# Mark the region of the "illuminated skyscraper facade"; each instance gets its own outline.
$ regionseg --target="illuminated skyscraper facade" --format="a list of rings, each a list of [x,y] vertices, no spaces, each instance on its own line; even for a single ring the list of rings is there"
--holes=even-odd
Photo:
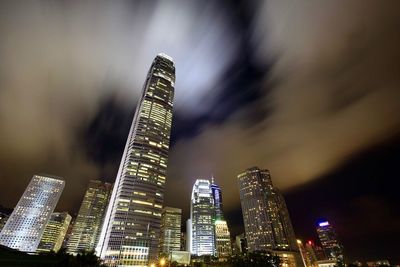
[[[249,251],[266,250],[298,251],[294,233],[290,220],[287,208],[283,197],[278,190],[273,187],[269,170],[262,170],[256,167],[253,167],[238,175],[238,180],[242,210],[245,228],[247,243]]]
[[[61,248],[71,220],[71,216],[66,212],[58,213],[60,212],[54,212],[51,216],[49,221],[46,226],[37,250],[37,252],[48,252],[53,251],[57,252]]]
[[[316,266],[316,263],[318,259],[316,255],[312,241],[309,241],[304,245],[301,240],[297,240],[297,242],[302,259],[305,267],[312,267]]]
[[[164,207],[162,212],[161,229],[160,241],[159,245],[160,247],[159,251],[162,253],[168,254],[173,251],[180,251],[181,243],[181,224],[182,210],[178,208],[168,207]]]
[[[318,223],[317,228],[317,233],[322,246],[326,256],[329,260],[337,260],[343,262],[344,258],[343,253],[343,248],[339,242],[336,233],[333,228],[331,224],[327,221],[322,221]]]
[[[231,244],[230,235],[227,223],[224,219],[223,213],[222,194],[221,188],[216,184],[213,177],[212,177],[210,186],[212,194],[214,205],[214,216],[213,216],[215,227],[214,225],[215,233],[215,244],[216,256],[220,258],[226,258],[232,254],[232,249]]]
[[[7,221],[0,234],[0,244],[11,248],[26,252],[35,252],[40,242],[44,230],[54,210],[64,188],[65,182],[60,178],[44,175],[34,175],[15,208],[10,217]]]
[[[67,242],[67,250],[69,253],[76,254],[82,251],[91,251],[95,249],[98,242],[107,207],[111,196],[112,184],[102,182],[98,180],[91,180],[85,193],[84,197]]]
[[[228,258],[232,253],[232,248],[231,244],[230,233],[227,224],[228,223],[224,220],[216,220],[215,223],[215,240],[216,252],[216,256],[220,258]]]
[[[197,179],[193,187],[191,199],[190,222],[187,233],[192,235],[188,239],[192,243],[189,246],[191,254],[194,254],[199,256],[204,255],[216,255],[215,244],[215,235],[214,202],[211,187],[209,180]]]
[[[175,68],[172,58],[164,54],[158,54],[154,60],[147,75],[127,140],[106,215],[104,225],[97,249],[99,255],[110,266],[122,265],[126,266],[137,265],[147,265],[149,261],[157,258],[165,186],[170,138],[174,94]]]
[[[222,206],[223,208],[222,199],[222,192],[219,186],[215,183],[214,178],[215,177],[212,177],[211,182],[211,187],[212,195],[214,200],[215,220],[223,220],[223,213]]]

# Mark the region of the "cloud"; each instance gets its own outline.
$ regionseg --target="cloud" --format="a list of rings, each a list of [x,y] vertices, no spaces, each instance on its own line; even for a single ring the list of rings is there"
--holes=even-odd
[[[88,156],[79,136],[97,115],[104,99],[111,95],[116,95],[120,105],[131,111],[136,104],[137,98],[152,60],[161,51],[173,56],[177,67],[175,110],[187,116],[200,113],[209,106],[201,100],[212,89],[215,82],[232,60],[237,50],[237,38],[232,29],[230,15],[215,2],[147,1],[59,1],[9,1],[1,3],[0,14],[0,119],[0,178],[0,186],[4,188],[12,181],[13,193],[0,195],[0,203],[13,206],[35,172],[48,172],[67,178],[67,186],[63,195],[62,208],[77,207],[69,201],[79,202],[88,180],[98,178],[104,166],[98,166]]]
[[[212,172],[224,190],[224,201],[228,209],[237,208],[239,196],[236,181],[237,174],[246,168],[256,165],[271,170],[274,184],[283,189],[306,183],[317,178],[341,164],[354,154],[398,135],[400,131],[400,80],[400,60],[398,27],[400,20],[396,12],[400,5],[395,1],[382,4],[375,1],[354,1],[322,3],[318,1],[285,2],[281,1],[265,1],[257,8],[258,12],[254,24],[254,32],[251,39],[254,49],[254,62],[261,64],[272,61],[272,69],[266,78],[264,87],[266,94],[257,104],[270,107],[271,111],[264,120],[250,127],[244,123],[252,118],[245,116],[252,113],[241,110],[223,124],[206,126],[196,138],[180,140],[171,151],[169,188],[175,188],[178,183],[189,189],[197,177],[209,177]],[[180,191],[168,201],[177,205],[180,198],[190,198]]]
[[[94,161],[81,143],[80,134],[99,115],[102,101],[110,94],[117,95],[118,103],[129,111],[135,103],[151,61],[158,52],[165,52],[174,57],[177,68],[175,114],[188,119],[215,111],[221,84],[229,84],[225,71],[234,64],[238,54],[243,55],[241,42],[250,42],[249,61],[261,68],[266,65],[271,66],[265,74],[265,81],[262,86],[263,97],[245,107],[238,106],[229,118],[218,122],[205,122],[196,136],[178,139],[170,151],[169,172],[167,186],[167,204],[182,206],[182,202],[189,204],[191,186],[196,178],[214,175],[224,190],[224,200],[227,210],[238,206],[236,177],[239,172],[254,165],[270,169],[275,184],[284,189],[311,181],[339,165],[358,152],[398,134],[400,125],[399,52],[400,41],[398,35],[399,18],[396,13],[399,7],[397,2],[355,1],[321,3],[317,1],[284,2],[280,1],[261,1],[253,8],[255,12],[249,41],[237,31],[236,19],[229,9],[214,1],[157,1],[121,1],[25,2],[12,1],[3,3],[0,12],[0,133],[0,187],[9,187],[10,191],[0,196],[0,202],[11,206],[15,204],[32,175],[39,172],[49,172],[67,178],[67,186],[60,204],[61,209],[77,208],[88,180],[99,177],[105,167]],[[260,106],[269,111],[264,118],[253,120]],[[247,90],[246,86],[232,84],[232,90]]]

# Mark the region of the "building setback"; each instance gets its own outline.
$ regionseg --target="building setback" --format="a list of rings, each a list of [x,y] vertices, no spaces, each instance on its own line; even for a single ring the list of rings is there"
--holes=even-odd
[[[159,242],[160,250],[159,248],[160,253],[168,254],[173,251],[180,251],[181,243],[181,224],[182,210],[178,208],[168,207],[164,207],[163,210],[161,223],[161,227],[160,244]]]
[[[77,216],[74,222],[67,244],[67,250],[69,253],[76,254],[82,251],[94,251],[98,242],[105,214],[111,193],[112,188],[112,184],[102,182],[98,180],[91,180],[87,188]]]
[[[162,206],[163,207],[169,148],[174,94],[175,68],[172,58],[164,54],[158,54],[154,60],[147,75],[127,140],[111,197],[97,250],[98,255],[110,266],[122,265],[126,266],[137,265],[148,265],[149,261],[158,258],[158,245],[160,234]]]
[[[238,180],[242,210],[244,222],[248,251],[267,250],[294,251],[298,251],[296,241],[286,205],[283,197],[277,189],[273,187],[270,174],[268,170],[262,170],[256,167],[253,167],[238,175]]]
[[[66,183],[60,178],[47,175],[34,175],[19,201],[10,217],[7,221],[0,234],[0,244],[5,246],[25,252],[35,252],[40,242],[44,230],[57,204]]]
[[[38,247],[37,252],[48,252],[53,251],[57,252],[61,248],[71,220],[71,216],[66,212],[54,212],[51,216],[49,221],[46,226],[40,242]]]

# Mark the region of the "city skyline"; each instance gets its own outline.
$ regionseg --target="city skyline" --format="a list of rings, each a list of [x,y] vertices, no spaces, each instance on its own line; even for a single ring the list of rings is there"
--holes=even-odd
[[[333,225],[344,250],[346,261],[388,258],[391,262],[400,263],[397,247],[400,221],[399,204],[395,184],[399,177],[400,125],[399,55],[398,16],[399,3],[355,0],[323,4],[316,1],[229,1],[215,2],[191,1],[183,3],[173,1],[79,2],[33,2],[5,1],[0,4],[0,56],[0,137],[0,187],[5,189],[0,195],[0,205],[10,209],[15,207],[34,174],[47,173],[63,177],[66,185],[56,208],[57,213],[66,211],[76,218],[89,181],[115,182],[134,114],[141,96],[143,81],[155,56],[162,52],[172,57],[177,68],[172,129],[171,130],[163,205],[182,209],[182,221],[189,217],[190,192],[196,180],[213,178],[223,192],[221,209],[231,235],[235,236],[245,232],[236,177],[244,170],[253,166],[271,170],[274,184],[284,196],[296,235],[300,240],[318,242],[314,224],[324,217]]]

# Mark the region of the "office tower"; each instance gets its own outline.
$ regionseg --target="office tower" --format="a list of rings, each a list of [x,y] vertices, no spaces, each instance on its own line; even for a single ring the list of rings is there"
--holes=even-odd
[[[231,246],[230,235],[227,223],[224,219],[222,205],[222,192],[219,186],[215,182],[213,176],[211,180],[211,186],[210,184],[214,205],[214,209],[215,231],[215,243],[216,255],[220,258],[226,258],[232,254],[232,250]]]
[[[68,238],[67,246],[67,250],[69,253],[76,254],[82,251],[94,251],[98,242],[105,214],[111,193],[112,188],[112,184],[102,182],[98,180],[90,180],[77,216],[75,220],[71,231]]]
[[[241,234],[236,236],[235,239],[235,243],[238,253],[246,253],[247,251],[247,242],[244,233]]]
[[[9,218],[9,214],[3,213],[4,212],[0,212],[0,231],[2,230],[8,219]]]
[[[304,246],[301,240],[297,240],[297,242],[303,262],[305,266],[306,267],[313,267],[315,266],[317,261],[320,260],[324,260],[322,259],[318,259],[314,249],[314,245],[312,241],[307,241]]]
[[[46,226],[37,250],[37,252],[48,252],[53,251],[57,252],[61,248],[71,220],[71,216],[66,212],[54,212],[51,216],[49,221]]]
[[[187,251],[187,236],[185,232],[181,232],[181,238],[180,251]]]
[[[38,246],[47,223],[54,210],[64,188],[65,182],[60,178],[47,175],[34,175],[5,225],[0,234],[0,244],[12,248],[25,252],[35,252]]]
[[[215,185],[214,177],[212,177],[211,182],[211,188],[212,194],[214,201],[215,216],[215,220],[223,220],[222,201],[222,192],[220,188],[216,183]]]
[[[159,252],[162,253],[168,254],[173,251],[180,251],[181,241],[181,222],[182,210],[177,208],[169,207],[164,207],[162,215],[161,226],[161,231],[159,247],[160,246]]]
[[[158,246],[166,177],[172,117],[175,75],[175,68],[172,58],[164,54],[158,54],[154,60],[147,75],[127,140],[111,197],[97,251],[101,258],[110,266],[123,265],[147,265],[150,260],[154,260],[158,255]]]
[[[216,253],[217,257],[222,258],[226,258],[232,254],[232,249],[231,245],[230,234],[227,224],[227,222],[223,220],[216,220],[215,223],[215,237]]]
[[[70,216],[72,217],[66,233],[62,246],[62,248],[66,248],[67,250],[67,247],[71,234],[73,227],[75,223],[76,216],[74,217]]]
[[[324,220],[320,222],[319,222],[317,226],[317,233],[322,246],[326,256],[329,260],[337,260],[343,262],[344,258],[343,253],[343,249],[338,240],[336,233],[331,225],[328,221]]]
[[[253,167],[238,175],[238,180],[243,217],[248,248],[250,252],[260,250],[275,250],[298,251],[293,229],[290,220],[286,205],[283,197],[277,189],[273,187],[270,174],[268,170],[262,170],[256,167]]]
[[[206,180],[197,179],[193,187],[191,199],[191,208],[190,212],[191,230],[191,253],[199,256],[204,255],[215,255],[215,239],[214,216],[214,204],[210,182]]]
[[[187,252],[192,252],[192,222],[190,218],[186,221],[186,245],[185,247]]]
[[[11,214],[13,210],[14,209],[4,207],[0,205],[0,231],[2,230],[7,221]]]
[[[315,244],[316,243],[311,240],[308,240],[305,244],[305,248],[307,252],[311,255],[313,255],[313,258],[317,261],[326,260],[327,258],[322,248],[322,247],[319,246]]]

